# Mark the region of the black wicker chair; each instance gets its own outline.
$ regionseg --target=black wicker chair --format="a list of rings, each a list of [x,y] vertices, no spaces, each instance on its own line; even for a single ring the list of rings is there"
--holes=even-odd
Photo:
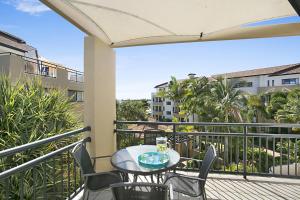
[[[119,183],[115,184],[112,184],[111,187],[113,193],[114,199],[115,200],[166,200],[172,195],[171,193],[169,197],[169,189],[167,185],[160,184],[146,183]]]
[[[117,171],[113,172],[104,172],[96,173],[94,169],[94,166],[97,158],[106,158],[111,156],[109,156],[94,157],[91,159],[84,143],[79,143],[73,148],[72,153],[73,156],[80,168],[82,174],[84,178],[84,190],[83,199],[88,199],[89,195],[88,191],[97,191],[109,188],[110,184],[122,182],[121,176],[120,175]],[[92,163],[92,159],[95,161]]]
[[[185,175],[175,173],[167,172],[165,176],[164,184],[171,185],[172,185],[173,191],[187,195],[193,197],[199,197],[203,199],[207,199],[206,196],[205,189],[205,185],[208,173],[213,163],[216,158],[216,151],[213,145],[210,145],[208,148],[207,152],[206,152],[200,168],[198,177],[187,176]]]

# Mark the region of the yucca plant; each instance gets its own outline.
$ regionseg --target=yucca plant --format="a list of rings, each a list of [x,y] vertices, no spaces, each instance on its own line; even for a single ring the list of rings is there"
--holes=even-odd
[[[66,95],[65,92],[57,89],[46,91],[39,79],[31,80],[25,80],[12,84],[9,78],[4,76],[0,76],[0,150],[11,148],[17,146],[53,136],[79,127],[80,123],[79,119],[73,111],[74,105]],[[24,195],[24,199],[32,199],[34,188],[37,189],[46,183],[47,190],[52,191],[51,184],[55,178],[55,172],[54,176],[48,171],[52,169],[51,164],[47,163],[43,165],[39,165],[33,169],[31,169],[1,181],[0,190],[0,195],[3,195],[9,190],[9,197],[13,199],[18,199],[21,187],[23,187]],[[46,154],[79,139],[73,136],[73,138],[62,140],[43,146],[39,148],[33,149],[4,158],[0,159],[0,170],[3,171],[31,160]],[[67,165],[66,161],[62,160],[62,164]],[[46,179],[41,175],[47,173]],[[0,199],[4,199],[3,196],[0,196]],[[65,155],[62,159],[66,159]],[[24,181],[20,181],[21,177]]]

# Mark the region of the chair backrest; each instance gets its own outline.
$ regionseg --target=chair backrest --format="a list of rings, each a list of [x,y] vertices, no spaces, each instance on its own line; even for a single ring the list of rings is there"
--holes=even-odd
[[[169,191],[167,185],[158,184],[146,183],[115,183],[117,184],[112,184],[111,187],[114,197],[115,200],[144,200],[148,199],[153,200],[167,200]]]
[[[212,145],[210,145],[207,150],[205,154],[204,158],[202,162],[202,164],[200,168],[199,178],[204,179],[206,180],[207,178],[208,173],[213,163],[216,158],[217,154],[216,156],[216,151],[214,146]],[[203,187],[205,183],[206,182],[204,182]]]
[[[82,174],[86,174],[95,173],[95,171],[92,164],[91,159],[84,143],[79,143],[73,148],[72,153],[73,156],[76,161],[76,162],[79,166],[81,170]]]
[[[161,137],[164,136],[163,131],[159,130],[151,129],[147,129],[149,130],[144,130],[144,144],[147,145],[156,145],[156,139],[157,137]]]

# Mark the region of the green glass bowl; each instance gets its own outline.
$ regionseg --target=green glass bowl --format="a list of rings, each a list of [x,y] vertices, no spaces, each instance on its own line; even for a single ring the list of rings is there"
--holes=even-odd
[[[146,168],[155,169],[166,167],[169,161],[169,157],[168,154],[157,152],[146,152],[148,153],[144,153],[138,156],[138,161],[140,166],[142,166]]]

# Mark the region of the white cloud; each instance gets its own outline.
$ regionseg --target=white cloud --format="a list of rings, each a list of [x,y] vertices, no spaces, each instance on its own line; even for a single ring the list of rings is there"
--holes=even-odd
[[[6,3],[12,5],[18,10],[23,12],[28,13],[32,15],[36,15],[45,12],[49,11],[51,10],[40,2],[41,1],[35,0],[6,0],[5,4]]]

